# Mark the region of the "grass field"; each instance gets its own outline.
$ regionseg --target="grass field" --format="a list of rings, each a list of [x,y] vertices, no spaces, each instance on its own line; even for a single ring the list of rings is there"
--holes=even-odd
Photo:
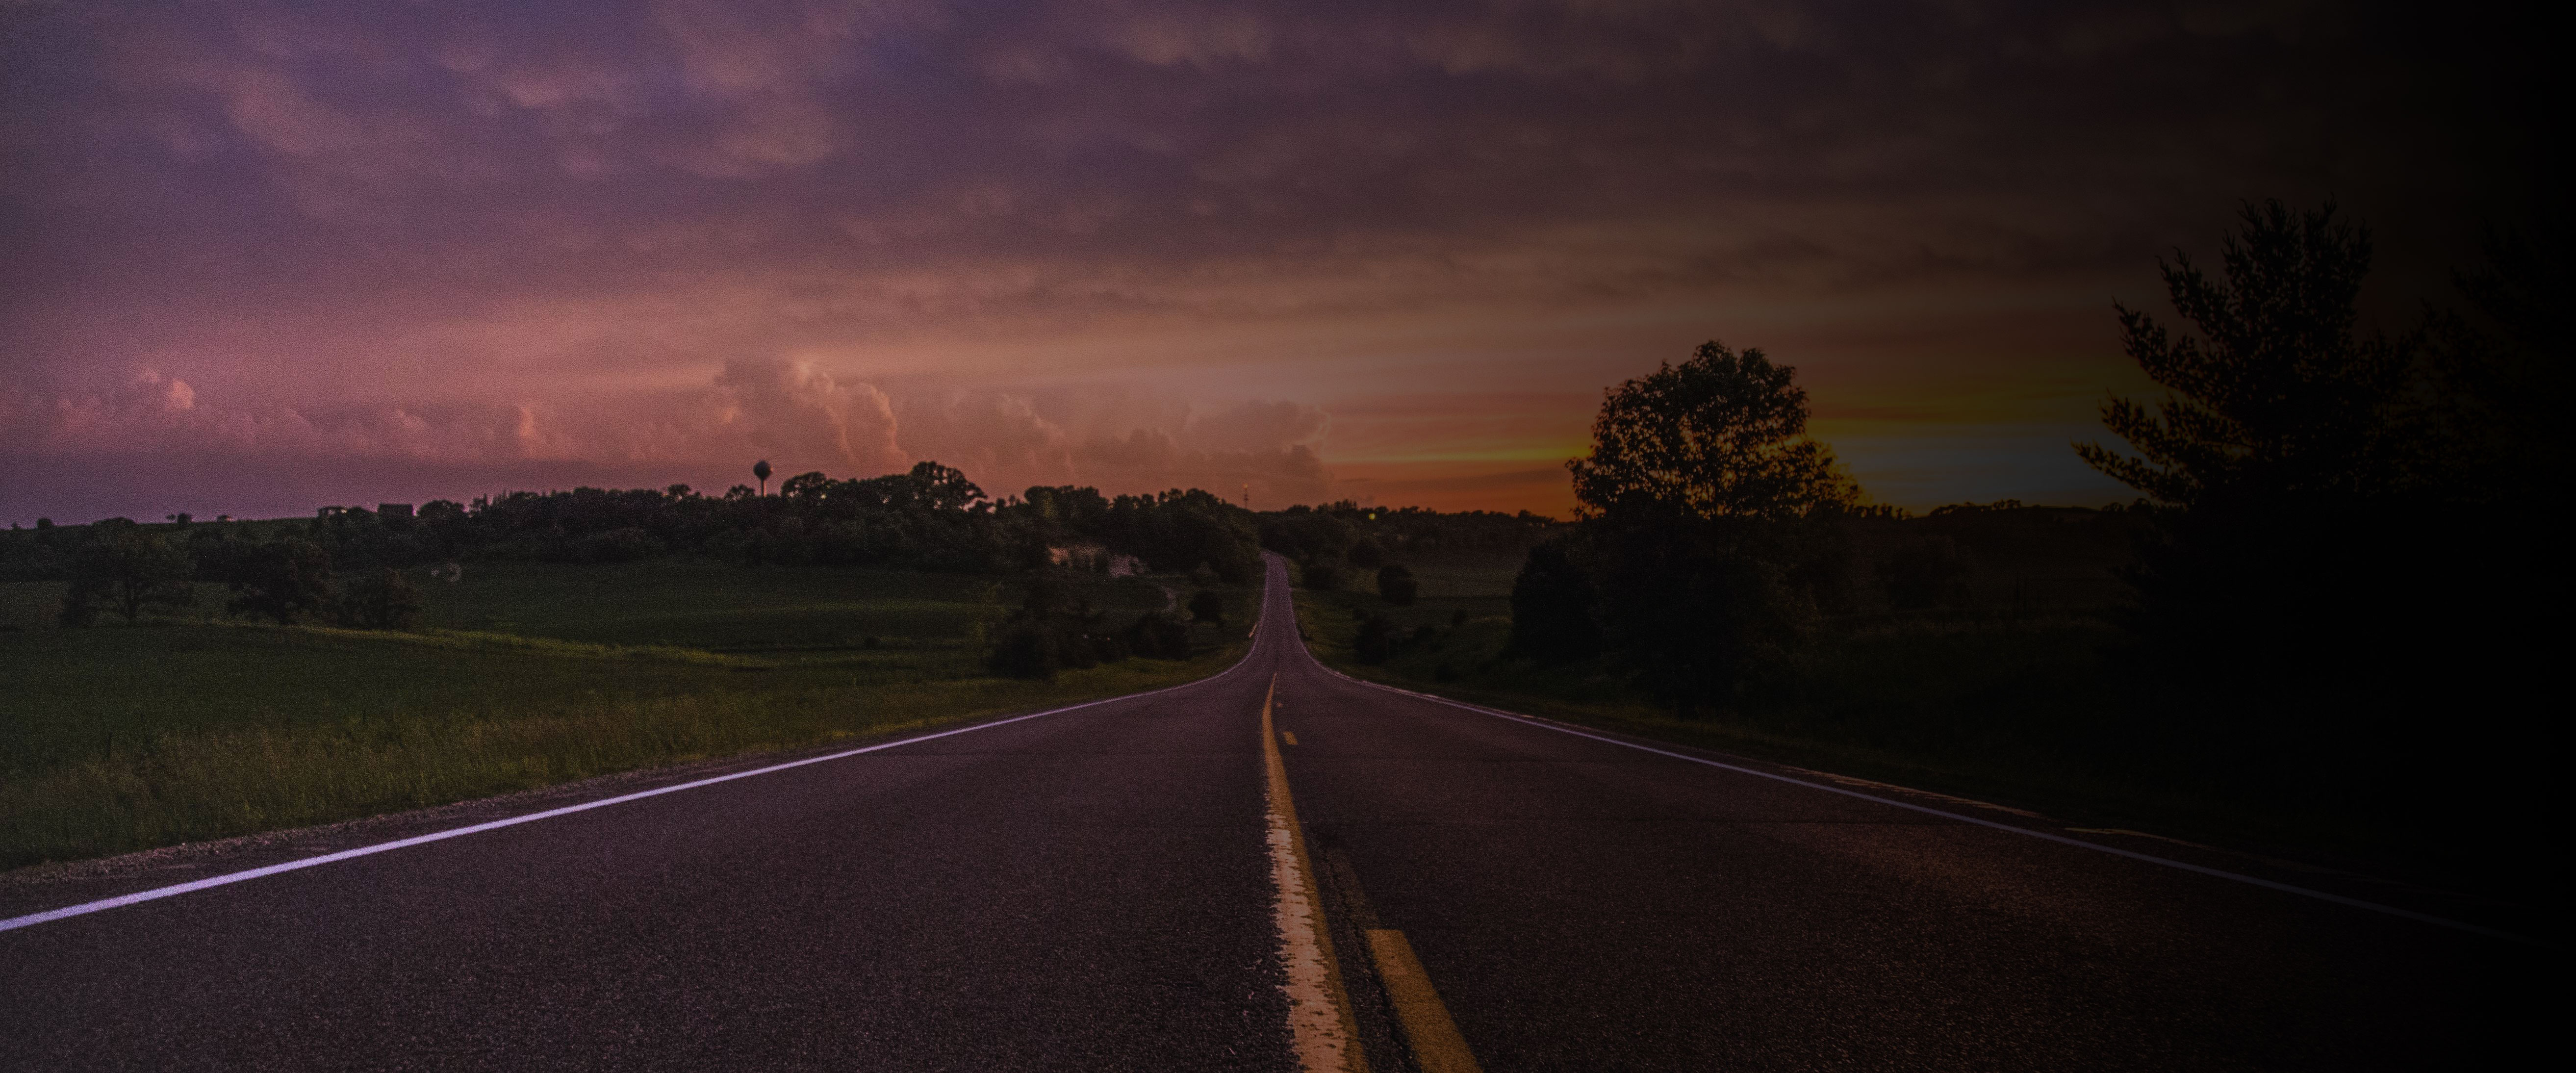
[[[222,599],[210,585],[191,615],[70,631],[49,625],[58,584],[0,584],[0,869],[452,802],[640,767],[773,749],[1153,688],[1212,673],[1236,654],[1253,598],[1233,592],[1235,629],[1196,628],[1202,654],[1188,661],[1133,660],[1036,683],[989,677],[981,668],[982,634],[1017,598],[995,578],[825,568],[760,568],[664,561],[612,566],[472,565],[460,584],[423,583],[424,610],[415,633],[251,625],[212,618]],[[1085,596],[1115,619],[1166,606],[1172,596],[1153,579],[1089,581]]]

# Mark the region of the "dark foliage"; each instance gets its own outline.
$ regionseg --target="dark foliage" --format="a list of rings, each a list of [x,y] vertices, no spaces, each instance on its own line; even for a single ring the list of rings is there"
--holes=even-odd
[[[1027,621],[1016,621],[1007,625],[996,637],[986,665],[996,674],[1007,677],[1051,680],[1063,665],[1055,632],[1042,623]]]
[[[1124,639],[1129,652],[1138,657],[1178,660],[1188,658],[1191,653],[1188,624],[1170,615],[1157,612],[1149,612],[1139,616],[1125,633]]]
[[[1365,570],[1377,569],[1386,563],[1385,550],[1373,539],[1363,538],[1351,544],[1345,554],[1345,560],[1354,567]]]
[[[1603,650],[1599,597],[1589,573],[1578,557],[1589,553],[1585,540],[1570,536],[1532,547],[1515,581],[1511,597],[1512,631],[1504,652],[1507,657],[1529,659],[1545,665],[1563,664],[1595,657]]]
[[[1794,368],[1772,365],[1758,348],[1737,352],[1713,340],[1700,346],[1692,359],[1609,389],[1595,422],[1590,456],[1569,462],[1576,498],[1589,516],[1641,512],[1676,516],[1782,518],[1857,502],[1858,488],[1841,471],[1828,448],[1804,435],[1809,413],[1806,392],[1794,384]]]
[[[189,552],[126,518],[112,518],[89,526],[84,539],[70,557],[69,584],[58,618],[64,625],[77,626],[93,623],[101,606],[118,613],[129,622],[137,621],[148,608],[176,609],[194,604],[193,561]]]
[[[1823,445],[1805,437],[1809,404],[1790,367],[1773,365],[1757,350],[1735,351],[1711,341],[1682,366],[1669,366],[1608,392],[1594,427],[1590,457],[1569,462],[1585,520],[1578,533],[1533,547],[1515,584],[1513,630],[1506,655],[1559,664],[1601,655],[1684,715],[1740,708],[1780,680],[1824,608],[1842,609],[1854,603],[1848,521],[1873,514],[1856,507],[1859,492]]]
[[[1969,602],[1967,579],[1971,571],[1967,557],[1953,538],[1934,534],[1905,541],[1877,564],[1878,579],[1892,606],[1902,611],[1964,606]]]
[[[1188,604],[1192,622],[1204,622],[1222,625],[1225,619],[1225,601],[1221,593],[1203,589],[1194,594]]]
[[[1013,677],[1049,678],[1062,669],[1083,669],[1138,656],[1172,659],[1187,658],[1190,653],[1187,623],[1161,613],[1147,613],[1122,630],[1106,626],[1103,616],[1075,595],[1069,578],[1057,568],[1033,570],[1026,578],[1023,605],[1004,622],[987,657],[987,666],[996,674]]]
[[[1360,622],[1353,643],[1354,657],[1361,663],[1371,665],[1382,664],[1398,653],[1400,640],[1393,623],[1383,615],[1371,614]]]
[[[1737,708],[1780,680],[1790,658],[1812,630],[1816,616],[1812,595],[1794,585],[1781,563],[1794,557],[1778,545],[1779,532],[1752,519],[1664,519],[1644,522],[1605,523],[1595,542],[1605,648],[1653,694],[1674,705],[1683,717]]]
[[[1381,599],[1394,606],[1408,606],[1416,601],[1419,586],[1408,568],[1394,564],[1389,564],[1379,569],[1377,577],[1377,588]]]
[[[2431,313],[2423,327],[2393,335],[2360,327],[2357,298],[2372,257],[2368,232],[2325,209],[2298,212],[2270,202],[2245,206],[2214,278],[2182,259],[2163,267],[2166,290],[2190,334],[2123,307],[2123,339],[2130,356],[2173,395],[2154,409],[2118,398],[2104,408],[2104,423],[2138,454],[2081,445],[2084,459],[2148,495],[2152,527],[2139,552],[2129,665],[2148,683],[2130,727],[2135,750],[2230,792],[2385,824],[2490,832],[2509,828],[2491,817],[2531,814],[2544,775],[2531,745],[2543,732],[2526,699],[2545,689],[2546,635],[2570,588],[2554,525],[2541,517],[2567,479],[2565,434],[2553,425],[2567,377],[2564,315],[2568,236],[2542,227],[2496,238],[2487,270],[2461,277],[2467,310]]]
[[[1299,570],[1300,580],[1304,587],[1317,592],[1338,591],[1342,582],[1341,568],[1333,562],[1317,559],[1301,563]]]
[[[291,538],[258,545],[231,545],[224,560],[219,577],[234,595],[227,605],[227,613],[268,618],[282,624],[291,623],[304,614],[319,613],[333,601],[330,557],[321,545],[308,540]]]
[[[382,630],[408,629],[420,610],[419,592],[399,570],[387,567],[362,574],[343,585],[332,605],[333,620],[345,627]]]

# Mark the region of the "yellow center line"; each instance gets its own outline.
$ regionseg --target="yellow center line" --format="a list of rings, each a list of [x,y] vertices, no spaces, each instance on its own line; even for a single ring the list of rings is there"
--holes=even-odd
[[[1402,931],[1372,928],[1365,933],[1381,982],[1386,989],[1397,1019],[1419,1067],[1425,1073],[1480,1073],[1480,1068]]]
[[[1301,824],[1297,821],[1273,716],[1276,688],[1275,674],[1263,705],[1261,727],[1268,787],[1268,841],[1277,891],[1276,916],[1280,934],[1291,1035],[1301,1068],[1312,1073],[1366,1073],[1366,1061],[1357,1042],[1356,1024],[1334,953]]]

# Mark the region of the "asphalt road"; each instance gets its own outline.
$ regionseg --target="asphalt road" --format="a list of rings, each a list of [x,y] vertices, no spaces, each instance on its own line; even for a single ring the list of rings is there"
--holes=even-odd
[[[2553,1024],[2552,951],[1725,768],[1357,684],[1320,668],[1298,644],[1278,562],[1254,650],[1237,668],[1189,686],[0,931],[0,1068],[1294,1069],[1266,796],[1261,710],[1274,685],[1281,754],[1368,1063],[1384,1071],[1415,1061],[1363,933],[1402,931],[1465,1044],[1485,1069],[2320,1069],[2490,1067]],[[2047,822],[1873,788],[1864,792],[2043,831]],[[138,878],[74,888],[61,904],[154,886]]]

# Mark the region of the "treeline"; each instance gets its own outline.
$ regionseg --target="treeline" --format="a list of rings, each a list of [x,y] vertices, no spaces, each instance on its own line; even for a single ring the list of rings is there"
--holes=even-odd
[[[2487,267],[2457,278],[2462,301],[2395,332],[2361,328],[2356,303],[2371,257],[2368,233],[2325,210],[2298,212],[2273,203],[2247,206],[2214,277],[2185,259],[2163,266],[2169,299],[2189,330],[2120,306],[2124,349],[2169,395],[2160,404],[2113,399],[2103,419],[2134,453],[2086,444],[2079,455],[2145,497],[2087,523],[2118,527],[2132,544],[2121,645],[2107,655],[2121,705],[2051,733],[2075,764],[2179,788],[2426,833],[2467,811],[2536,805],[2542,720],[2532,712],[2550,621],[2567,598],[2567,560],[2550,513],[2567,480],[2569,443],[2555,416],[2567,395],[2565,234],[2537,228],[2494,237]],[[1627,676],[1685,716],[1723,713],[1756,721],[1787,704],[1797,662],[1830,616],[1851,612],[1864,588],[1898,608],[1963,603],[1965,557],[1938,517],[1893,525],[1893,512],[1867,507],[1826,447],[1805,436],[1809,407],[1789,368],[1710,342],[1689,361],[1622,384],[1604,400],[1589,457],[1570,462],[1581,521],[1532,548],[1514,587],[1510,656],[1543,664],[1586,661]]]

